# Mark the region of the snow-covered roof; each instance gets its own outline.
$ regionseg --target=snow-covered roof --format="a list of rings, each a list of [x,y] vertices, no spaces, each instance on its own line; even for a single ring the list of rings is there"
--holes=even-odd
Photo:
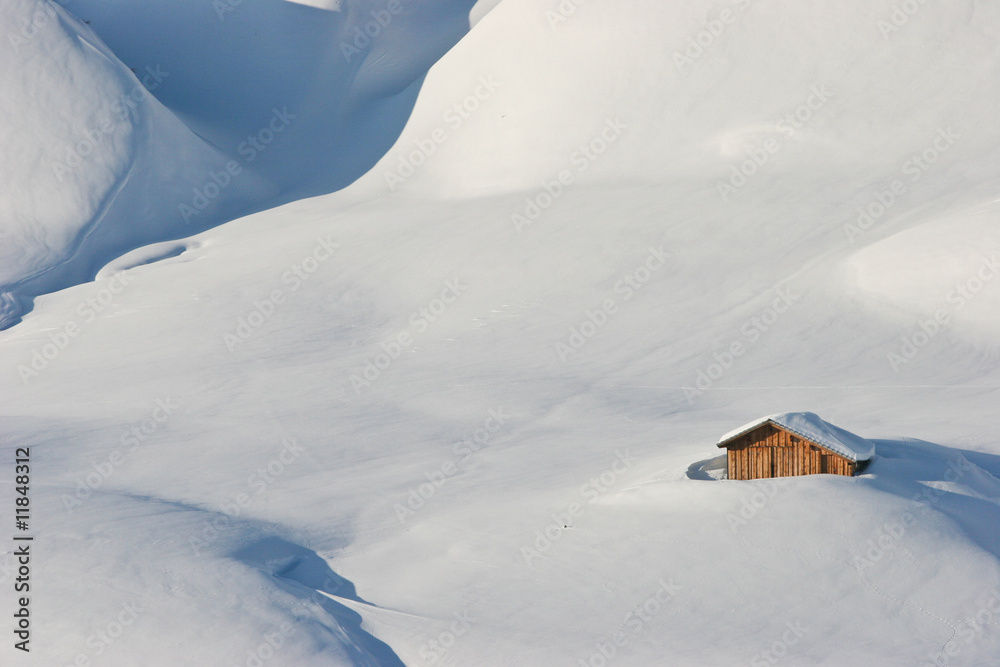
[[[718,446],[723,447],[730,441],[751,431],[769,422],[853,461],[862,461],[870,459],[874,454],[874,445],[869,441],[823,420],[813,412],[792,412],[773,415],[758,419],[728,433],[720,438]]]

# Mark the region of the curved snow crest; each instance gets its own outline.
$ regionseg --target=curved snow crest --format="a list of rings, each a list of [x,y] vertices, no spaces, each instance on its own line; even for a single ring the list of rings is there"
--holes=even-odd
[[[0,7],[0,31],[8,35],[9,48],[3,51],[4,66],[0,68],[0,111],[6,120],[0,142],[0,167],[8,186],[0,204],[0,290],[30,297],[91,279],[101,266],[122,252],[153,241],[182,236],[207,228],[223,217],[245,211],[263,189],[261,180],[245,168],[186,219],[180,206],[191,203],[213,180],[213,174],[224,174],[228,159],[192,133],[152,96],[152,92],[170,84],[170,72],[157,64],[131,72],[88,27],[57,5],[41,0],[14,0]],[[4,317],[0,328],[16,322],[16,317]]]
[[[934,321],[938,326],[927,335],[937,335],[937,329],[959,331],[966,337],[982,337],[984,341],[995,340],[998,327],[996,315],[1000,302],[1000,239],[996,234],[997,222],[1000,217],[1000,200],[993,199],[967,208],[915,220],[911,226],[882,238],[878,237],[852,254],[845,262],[847,287],[860,293],[874,309],[890,304],[906,313],[912,323]],[[884,222],[859,209],[856,226],[851,229],[861,231],[856,240],[864,242],[868,233],[858,225],[865,224],[870,228]]]
[[[406,123],[427,71],[468,32],[474,0],[342,0],[334,12],[330,1],[297,3],[276,0],[214,4],[200,0],[152,0],[109,4],[100,0],[74,0],[73,10],[91,20],[91,25],[120,58],[131,64],[156,63],[171,72],[171,84],[158,89],[155,96],[182,119],[187,126],[231,158],[248,164],[282,190],[282,201],[325,194],[346,187],[367,172],[391,146]],[[276,108],[295,119],[272,138],[260,137]]]
[[[385,174],[406,170],[404,190],[409,193],[454,198],[538,190],[542,182],[552,183],[573,157],[594,141],[600,154],[577,179],[629,182],[693,179],[727,184],[745,160],[756,158],[754,185],[771,176],[881,179],[897,155],[925,147],[914,143],[915,129],[935,117],[961,131],[985,125],[952,89],[989,88],[998,47],[989,27],[996,23],[997,7],[984,2],[923,5],[919,17],[885,38],[878,29],[894,12],[891,0],[843,2],[824,9],[824,21],[816,21],[816,10],[788,0],[669,3],[505,0],[431,71],[409,124],[395,147],[365,180],[372,189],[386,190]],[[926,74],[928,64],[941,60],[946,48],[927,44],[951,44],[953,38],[972,65],[953,77],[931,80]],[[604,150],[597,141],[603,120],[617,117],[631,128],[616,145]],[[493,76],[502,86],[489,100],[468,99],[481,75]],[[929,107],[927,93],[903,82],[919,79],[940,93]],[[448,125],[441,115],[460,105],[462,122]]]
[[[0,140],[7,193],[0,201],[0,285],[14,283],[68,255],[83,228],[99,212],[102,201],[128,171],[137,123],[130,109],[114,109],[129,91],[124,77],[113,65],[113,56],[59,7],[40,0],[15,0],[0,7],[0,31],[6,33],[9,48],[3,51],[6,62],[0,70],[0,108],[3,112],[5,131]]]
[[[146,244],[181,238],[262,208],[343,188],[365,173],[384,154],[404,126],[426,71],[468,31],[473,0],[388,3],[378,0],[296,3],[280,2],[230,3],[220,15],[211,5],[194,0],[115,4],[75,0],[72,6],[94,29],[45,0],[14,0],[0,8],[0,32],[9,33],[13,47],[2,56],[11,59],[0,70],[0,109],[13,119],[0,141],[11,193],[0,204],[0,291],[9,291],[24,304],[31,297],[92,279],[99,269],[119,255]],[[497,4],[491,0],[477,9],[480,15]],[[205,27],[215,27],[211,39],[204,39]],[[16,316],[3,319],[5,327],[16,321]],[[97,37],[99,31],[115,51]]]

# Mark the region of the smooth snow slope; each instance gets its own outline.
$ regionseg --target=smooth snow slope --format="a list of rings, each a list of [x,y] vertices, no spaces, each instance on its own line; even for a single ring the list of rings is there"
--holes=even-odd
[[[0,334],[4,458],[30,444],[35,462],[37,659],[62,665],[83,657],[111,665],[760,665],[926,665],[992,666],[1000,650],[1000,430],[997,426],[997,281],[987,268],[997,252],[997,8],[991,3],[926,4],[883,36],[879,22],[893,17],[892,2],[846,2],[809,10],[794,2],[688,3],[680,9],[640,0],[579,4],[565,22],[549,20],[560,5],[504,0],[431,70],[396,146],[358,183],[337,194],[294,202],[140,254],[150,261],[124,272],[41,297],[23,323]],[[716,481],[718,436],[757,416],[806,409],[876,443],[876,459],[859,478],[816,476],[752,482]],[[735,12],[713,45],[679,72],[673,58],[726,8]],[[143,609],[113,643],[98,638],[135,601]],[[768,159],[743,183],[731,183],[732,169],[764,149]],[[593,161],[579,148],[600,138],[609,144]],[[801,127],[777,122],[805,105]]]

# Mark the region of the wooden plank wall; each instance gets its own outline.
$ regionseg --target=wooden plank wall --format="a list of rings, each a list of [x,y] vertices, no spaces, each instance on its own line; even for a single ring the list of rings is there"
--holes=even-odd
[[[815,446],[784,430],[768,424],[742,436],[727,445],[728,474],[730,479],[755,479],[825,473],[852,476],[856,467],[855,463],[841,456]]]

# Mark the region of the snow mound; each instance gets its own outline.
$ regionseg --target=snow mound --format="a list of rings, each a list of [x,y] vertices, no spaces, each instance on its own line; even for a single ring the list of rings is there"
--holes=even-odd
[[[710,188],[765,144],[775,148],[748,187],[767,185],[786,177],[826,179],[828,183],[876,181],[896,169],[893,156],[923,151],[939,129],[951,125],[963,138],[991,124],[984,105],[964,103],[973,90],[992,95],[998,43],[991,28],[998,20],[997,6],[980,0],[961,5],[922,4],[918,16],[886,37],[879,30],[893,13],[893,3],[850,0],[817,11],[791,0],[673,3],[622,2],[594,3],[505,0],[476,25],[474,36],[456,45],[431,71],[410,120],[395,147],[364,179],[374,189],[463,197],[539,189],[569,168],[578,183],[608,181],[647,183],[675,179]],[[988,155],[1000,146],[995,131],[973,146],[961,139],[924,178],[962,154]],[[607,120],[618,121],[624,131],[605,147],[600,141]],[[489,91],[480,87],[480,77],[496,83]],[[387,175],[403,174],[403,184]],[[957,55],[949,45],[961,45]]]
[[[57,5],[44,0],[13,0],[0,6],[0,30],[8,34],[11,48],[3,51],[4,64],[0,71],[0,113],[5,119],[0,142],[0,172],[8,186],[0,203],[0,290],[31,297],[93,278],[99,268],[119,253],[149,242],[187,235],[252,207],[262,183],[248,170],[239,177],[226,175],[227,158],[193,134],[152,96],[151,91],[169,83],[170,72],[152,65],[131,73],[88,27]]]
[[[345,0],[335,3],[325,0],[297,3],[273,0],[213,3],[202,0],[157,0],[111,3],[100,0],[73,0],[73,12],[91,21],[91,26],[124,62],[157,65],[170,72],[170,85],[159,88],[155,95],[193,130],[231,158],[252,167],[283,193],[282,201],[332,192],[348,185],[367,172],[393,144],[408,119],[428,69],[469,31],[470,15],[476,0],[433,0],[429,1]]]
[[[937,318],[943,326],[958,325],[959,331],[976,331],[996,337],[1000,330],[1000,320],[995,316],[1000,309],[1000,235],[997,231],[1000,218],[1000,199],[944,214],[930,216],[859,250],[847,260],[845,266],[850,286],[862,294],[872,307],[889,305],[912,317]]]
[[[367,171],[393,143],[407,119],[426,72],[436,60],[467,32],[472,8],[479,19],[492,5],[473,2],[387,3],[371,0],[301,3],[277,2],[211,3],[189,0],[116,3],[76,0],[70,12],[45,0],[13,0],[0,8],[0,26],[12,43],[0,75],[0,112],[11,119],[0,138],[0,168],[12,194],[0,203],[0,291],[10,291],[23,308],[29,298],[92,279],[99,269],[120,254],[146,244],[184,237],[268,205],[343,188]],[[0,324],[8,327],[19,319],[10,308]]]

